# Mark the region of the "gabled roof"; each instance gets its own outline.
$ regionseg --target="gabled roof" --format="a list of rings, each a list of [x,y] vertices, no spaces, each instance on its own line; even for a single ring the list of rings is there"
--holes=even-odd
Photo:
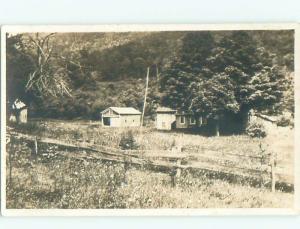
[[[172,109],[171,108],[165,107],[164,107],[158,107],[156,111],[158,113],[174,113],[177,111]]]
[[[105,113],[108,109],[110,109],[119,114],[141,114],[141,112],[134,108],[130,107],[110,107],[108,108],[101,112],[101,113]]]
[[[22,100],[16,99],[12,105],[12,109],[14,109],[18,110],[26,108],[26,104],[21,101]]]

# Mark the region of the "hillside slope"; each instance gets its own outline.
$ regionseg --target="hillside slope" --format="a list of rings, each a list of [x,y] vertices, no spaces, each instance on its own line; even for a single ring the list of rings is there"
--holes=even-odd
[[[34,34],[25,34],[7,37],[7,70],[8,100],[13,102],[15,98],[20,98],[30,106],[30,116],[56,118],[74,118],[79,117],[96,118],[99,111],[109,106],[133,106],[141,110],[145,86],[146,69],[150,67],[150,82],[147,115],[151,115],[156,106],[160,103],[160,95],[164,92],[160,90],[160,81],[164,76],[164,72],[178,56],[182,47],[183,40],[190,32],[140,32],[108,33],[57,33],[50,39],[53,54],[50,72],[58,70],[64,73],[70,88],[72,96],[54,97],[40,95],[34,91],[26,91],[25,86],[30,73],[36,64],[36,49],[32,48],[29,37]],[[252,37],[263,47],[276,55],[275,61],[286,66],[286,72],[293,72],[292,62],[293,58],[293,43],[289,41],[293,38],[293,33],[284,31],[272,31],[272,38],[267,31],[249,31]],[[231,33],[230,31],[212,31],[211,35],[217,41]],[[289,82],[294,79],[287,77]],[[289,98],[294,98],[291,92]],[[292,99],[288,103],[293,104]]]

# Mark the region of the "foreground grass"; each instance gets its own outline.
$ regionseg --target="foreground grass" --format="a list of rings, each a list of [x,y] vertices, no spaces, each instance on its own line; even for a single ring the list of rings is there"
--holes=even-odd
[[[292,207],[293,199],[293,194],[280,192],[272,193],[268,189],[251,187],[246,184],[231,184],[226,181],[215,179],[210,179],[204,174],[197,176],[187,172],[182,174],[175,187],[172,186],[169,174],[152,172],[141,168],[130,167],[126,172],[123,165],[96,160],[82,160],[66,157],[67,151],[63,156],[53,147],[36,158],[32,158],[30,149],[23,144],[10,148],[14,151],[10,161],[7,165],[7,174],[9,174],[10,165],[12,165],[12,180],[7,175],[7,208],[63,208],[67,209],[86,208],[197,208],[226,208],[230,207],[239,208],[265,208]]]
[[[31,149],[22,142],[14,142],[12,146],[7,149],[7,174],[9,174],[12,167],[11,178],[7,176],[7,208],[14,208],[225,208],[229,207],[246,208],[254,207],[259,208],[275,208],[292,207],[293,201],[293,193],[285,193],[279,192],[271,193],[268,188],[258,188],[252,187],[246,183],[228,183],[228,181],[217,179],[212,179],[205,174],[195,175],[185,171],[174,188],[171,183],[171,179],[169,174],[153,172],[142,168],[135,168],[131,167],[125,171],[123,164],[115,164],[102,161],[84,160],[68,157],[68,152],[64,152],[64,157],[56,147],[50,147],[44,150],[39,149],[40,153],[36,159],[31,156]],[[261,151],[260,144],[267,151],[277,151],[279,158],[284,158],[277,163],[286,171],[292,175],[293,145],[291,131],[284,129],[269,130],[270,134],[266,139],[254,139],[244,136],[205,137],[193,134],[184,134],[173,132],[159,132],[150,128],[131,129],[139,149],[154,150],[170,150],[174,145],[180,145],[185,152],[191,154],[190,158],[193,163],[202,162],[203,158],[197,157],[197,153],[217,154],[221,157],[227,153],[232,153],[248,155],[259,155]],[[67,141],[85,141],[111,147],[118,148],[121,138],[129,129],[113,128],[102,128],[98,122],[38,121],[26,125],[13,127],[18,131],[29,134],[60,139]],[[255,161],[247,160],[243,157],[235,157],[237,166],[255,167]],[[75,152],[84,155],[85,151]],[[217,160],[212,163],[219,163]]]

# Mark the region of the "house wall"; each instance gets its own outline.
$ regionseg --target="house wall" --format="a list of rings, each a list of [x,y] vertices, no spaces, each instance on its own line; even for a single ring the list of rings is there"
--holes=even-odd
[[[113,116],[108,115],[104,115],[106,116],[102,116],[102,124],[103,122],[103,118],[106,117],[110,119],[110,127],[136,127],[140,126],[140,120],[141,116],[139,115],[123,115],[117,116],[113,115]]]
[[[189,115],[177,115],[176,118],[176,128],[180,129],[191,128],[196,127],[198,122],[197,121],[196,117],[195,119],[195,123],[191,123],[191,117],[193,116]],[[181,117],[184,117],[184,123],[181,123]]]
[[[121,126],[121,117],[110,117],[110,126],[113,127],[117,127]]]
[[[27,115],[28,113],[27,109],[22,109],[17,116],[13,114],[10,115],[9,119],[11,122],[26,123],[27,123],[27,117],[28,119]]]
[[[19,118],[19,122],[22,123],[27,123],[27,109],[22,109],[20,112]]]
[[[110,109],[109,108],[106,112],[102,113],[101,112],[101,117],[102,125],[104,125],[105,126],[103,122],[103,118],[106,117],[104,118],[109,118],[110,120],[110,125],[108,126],[115,127],[119,127],[121,125],[121,121],[120,117],[117,113]]]
[[[121,115],[120,118],[120,126],[125,127],[136,127],[140,126],[141,121],[140,118],[141,120],[141,115]]]
[[[156,128],[160,130],[171,130],[172,124],[176,119],[176,118],[175,114],[165,113],[157,113],[156,120]]]
[[[9,118],[9,121],[12,122],[17,122],[16,116],[13,114],[11,114]]]

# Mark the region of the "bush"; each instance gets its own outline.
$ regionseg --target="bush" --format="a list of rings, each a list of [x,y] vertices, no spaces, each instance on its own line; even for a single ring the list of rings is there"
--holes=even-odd
[[[267,134],[264,126],[260,123],[253,123],[251,124],[247,127],[246,132],[250,137],[257,138],[262,138],[266,137]]]
[[[293,121],[291,119],[284,116],[281,116],[277,121],[276,123],[278,127],[279,126],[284,127],[289,126],[293,126]]]
[[[45,127],[42,125],[36,122],[18,123],[14,122],[10,122],[9,121],[8,126],[13,128],[17,131],[19,131],[23,133],[30,134],[39,134],[45,131]]]
[[[130,129],[129,131],[124,133],[121,138],[119,145],[122,148],[120,149],[127,150],[131,150],[138,149],[138,146],[134,138],[133,133]]]

